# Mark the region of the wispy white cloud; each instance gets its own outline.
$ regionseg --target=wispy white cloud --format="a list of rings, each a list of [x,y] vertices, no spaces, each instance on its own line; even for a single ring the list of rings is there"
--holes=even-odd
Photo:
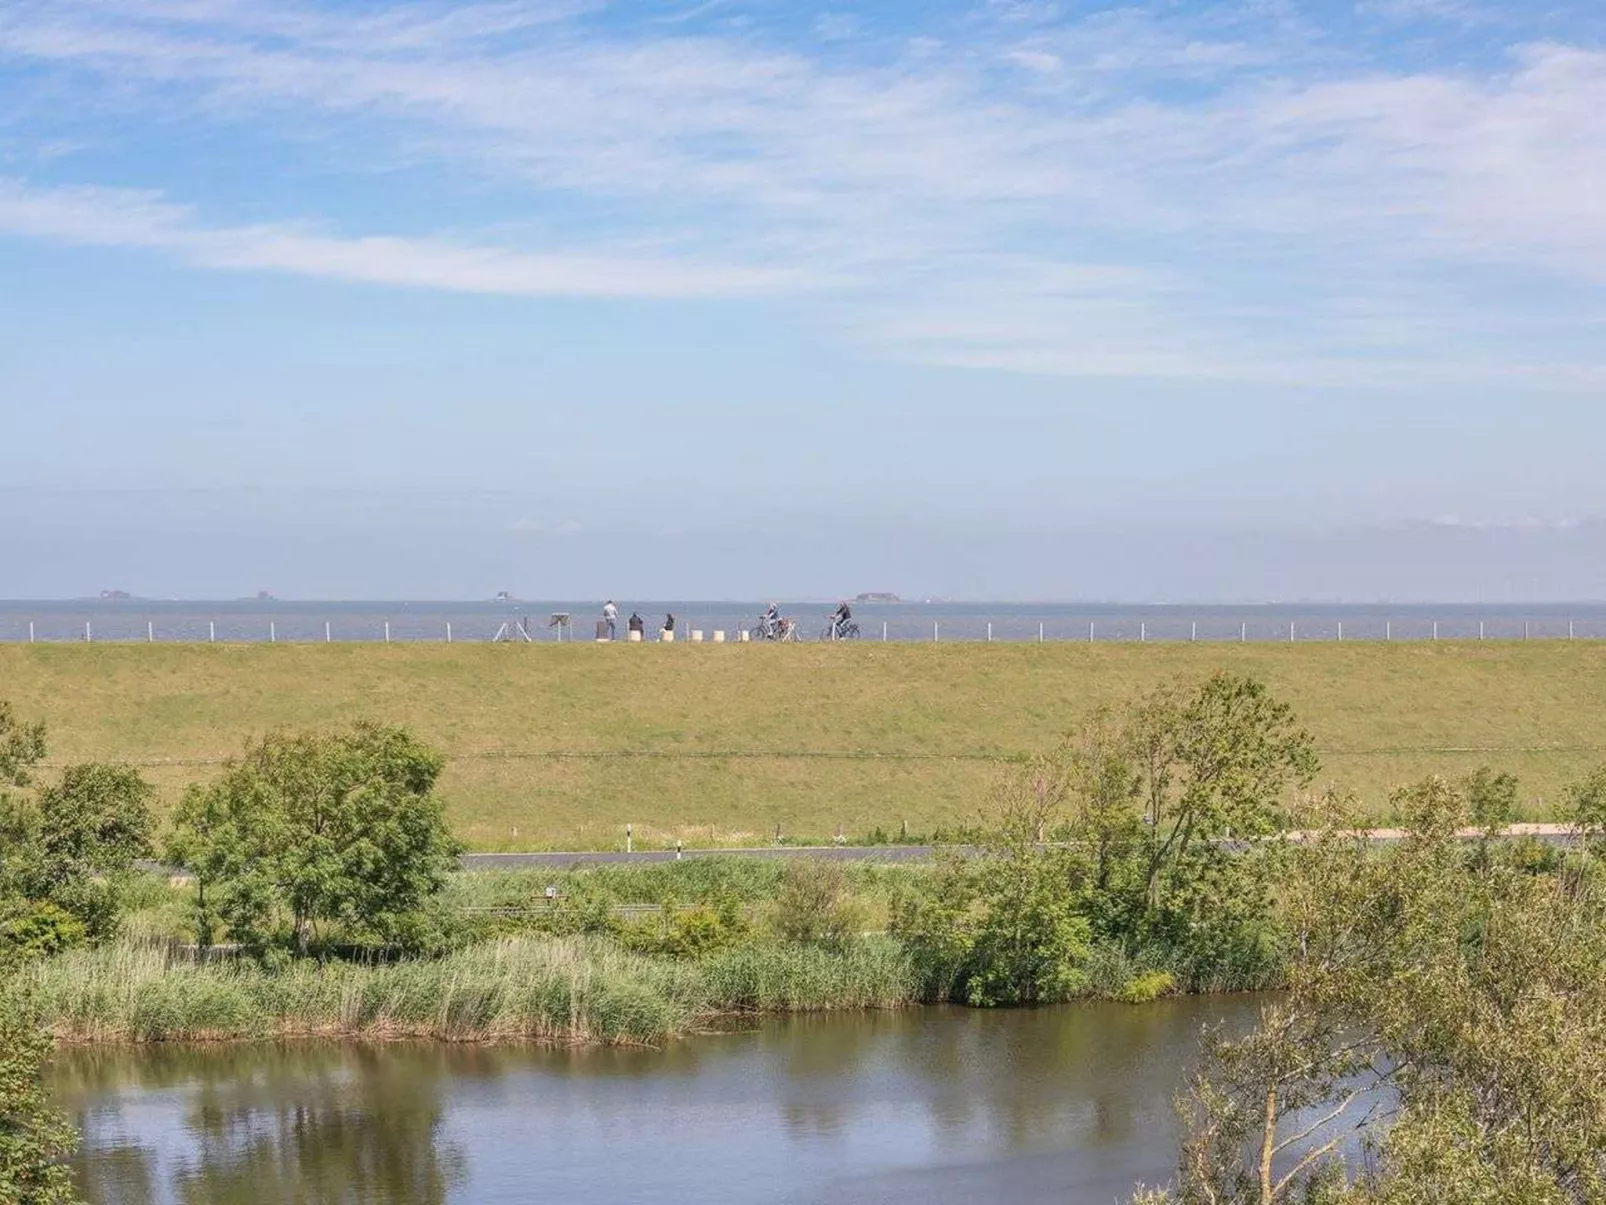
[[[157,194],[98,188],[35,189],[0,177],[0,234],[22,235],[74,245],[152,249],[168,252],[196,267],[225,270],[261,270],[352,282],[486,294],[538,296],[681,298],[734,297],[795,292],[808,284],[804,273],[629,253],[533,252],[438,239],[373,236],[344,237],[286,225],[201,226],[189,208],[170,203]]]
[[[210,226],[201,214],[144,194],[11,189],[9,229],[58,239],[153,247],[202,267],[290,271],[346,279],[474,291],[664,296],[771,293],[837,286],[827,321],[880,353],[1042,372],[1190,375],[1269,379],[1324,372],[1336,379],[1457,380],[1477,370],[1569,388],[1600,379],[1595,358],[1550,357],[1531,335],[1536,298],[1507,330],[1508,303],[1472,284],[1493,271],[1590,290],[1606,283],[1606,148],[1606,51],[1558,42],[1518,45],[1482,68],[1384,68],[1300,23],[1210,6],[1189,17],[1168,6],[1076,18],[1050,4],[990,2],[953,27],[884,35],[871,55],[861,28],[842,50],[779,45],[752,31],[715,36],[559,3],[392,4],[347,11],[264,0],[21,0],[0,13],[0,57],[61,73],[86,103],[115,89],[120,107],[147,99],[167,117],[335,137],[356,171],[394,162],[439,163],[523,191],[525,216],[565,232],[542,250],[426,232],[329,234],[316,213],[285,214],[275,225]]]

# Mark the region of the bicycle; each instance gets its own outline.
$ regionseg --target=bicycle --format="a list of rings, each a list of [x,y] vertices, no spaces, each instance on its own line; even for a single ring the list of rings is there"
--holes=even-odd
[[[771,625],[761,624],[751,629],[751,640],[755,642],[771,641],[778,642],[796,642],[802,639],[796,621],[782,616]]]
[[[861,638],[861,630],[859,624],[855,621],[850,620],[840,625],[834,622],[829,623],[823,632],[821,639],[826,641]]]

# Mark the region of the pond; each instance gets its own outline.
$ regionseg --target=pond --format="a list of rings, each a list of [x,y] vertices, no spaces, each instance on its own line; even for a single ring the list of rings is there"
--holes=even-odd
[[[1136,1183],[1168,1180],[1176,1153],[1171,1098],[1196,1060],[1202,1023],[1247,1029],[1260,1005],[1253,997],[1194,997],[1137,1006],[1090,1004],[1032,1011],[985,1011],[948,1008],[768,1020],[748,1030],[681,1041],[662,1050],[541,1048],[432,1044],[97,1048],[62,1051],[50,1073],[54,1093],[86,1133],[77,1164],[83,1189],[94,1205],[320,1205],[553,1202],[592,1205],[664,1205],[681,1202],[918,1205],[985,1202],[1122,1202]]]

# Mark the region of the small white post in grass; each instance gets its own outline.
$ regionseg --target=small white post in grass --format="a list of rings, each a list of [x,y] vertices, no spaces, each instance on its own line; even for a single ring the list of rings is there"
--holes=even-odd
[[[90,621],[85,621],[85,642],[87,643],[92,642],[92,633]]]
[[[1247,622],[1241,623],[1240,638],[1240,643],[1247,643]]]
[[[1337,642],[1343,642],[1343,625],[1340,620],[1337,625]]]
[[[989,621],[987,625],[987,642],[991,643],[993,640],[993,624]]]
[[[35,626],[34,621],[29,621],[29,644],[35,643]]]
[[[1385,641],[1387,642],[1392,640],[1392,625],[1391,621],[1386,621],[1385,628]]]
[[[678,838],[676,842],[675,860],[679,862],[682,858],[682,841]]]
[[[1146,643],[1146,622],[1140,622],[1140,643]]]
[[[1485,639],[1485,621],[1481,620],[1479,622],[1479,640],[1482,641]]]
[[[209,621],[209,643],[215,643],[216,638],[215,627],[215,621]]]
[[[1569,620],[1568,629],[1568,640],[1571,641],[1575,639],[1575,626],[1573,620]]]
[[[391,642],[391,625],[387,620],[384,625],[384,642],[387,644]]]
[[[325,637],[326,643],[332,642],[332,630],[330,621],[326,621],[325,628]]]
[[[1295,641],[1295,624],[1291,620],[1289,627],[1289,642],[1292,643]]]
[[[884,620],[883,627],[882,641],[885,642],[888,640],[888,624]]]
[[[933,628],[934,634],[933,638],[935,642],[939,642],[940,638],[939,624],[934,620]]]
[[[154,643],[154,627],[153,622],[148,621],[147,628],[147,639],[148,643]]]
[[[1045,633],[1044,624],[1040,621],[1039,630],[1039,643],[1043,643],[1045,638]]]
[[[276,643],[276,624],[272,621],[270,621],[270,643]]]
[[[1432,641],[1437,642],[1439,638],[1439,622],[1434,620],[1432,630]]]
[[[633,825],[627,822],[626,829],[627,844],[626,853],[633,853]]]
[[[1530,636],[1530,622],[1525,620],[1524,623],[1524,641],[1528,640]]]
[[[1196,621],[1192,621],[1190,640],[1193,642],[1197,642],[1198,636],[1198,626]]]
[[[1090,620],[1089,627],[1089,635],[1088,637],[1089,643],[1093,643],[1095,639],[1095,623]]]
[[[445,637],[448,644],[452,643],[452,626],[449,621],[445,623]]]

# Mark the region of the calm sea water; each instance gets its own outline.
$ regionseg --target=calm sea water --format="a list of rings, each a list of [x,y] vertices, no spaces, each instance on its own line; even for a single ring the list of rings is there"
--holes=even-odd
[[[1088,641],[1285,641],[1465,639],[1606,639],[1606,603],[1494,605],[1272,604],[1248,606],[902,602],[854,604],[864,639],[907,641]],[[0,642],[131,641],[384,641],[440,641],[488,642],[499,634],[541,641],[593,638],[601,600],[493,602],[211,602],[97,601],[0,601]],[[620,636],[633,609],[643,616],[651,640],[668,613],[674,613],[679,640],[694,630],[725,632],[728,640],[756,624],[762,603],[620,599]],[[819,639],[833,602],[783,602],[782,613],[796,617],[805,640]],[[555,612],[572,616],[570,628],[551,626]]]
[[[774,1021],[750,1032],[682,1041],[662,1050],[548,1050],[448,1045],[126,1049],[64,1051],[51,1073],[54,1095],[85,1129],[85,1146],[75,1162],[86,1196],[99,1205],[508,1205],[544,1202],[595,1205],[760,1205],[938,1205],[992,1202],[1115,1205],[1139,1182],[1164,1182],[1175,1164],[1175,1126],[1170,1101],[1198,1056],[1198,1029],[1207,1021],[1248,1029],[1259,1002],[1241,998],[1178,998],[1143,1007],[1104,1004],[1009,1012],[938,1009]]]

